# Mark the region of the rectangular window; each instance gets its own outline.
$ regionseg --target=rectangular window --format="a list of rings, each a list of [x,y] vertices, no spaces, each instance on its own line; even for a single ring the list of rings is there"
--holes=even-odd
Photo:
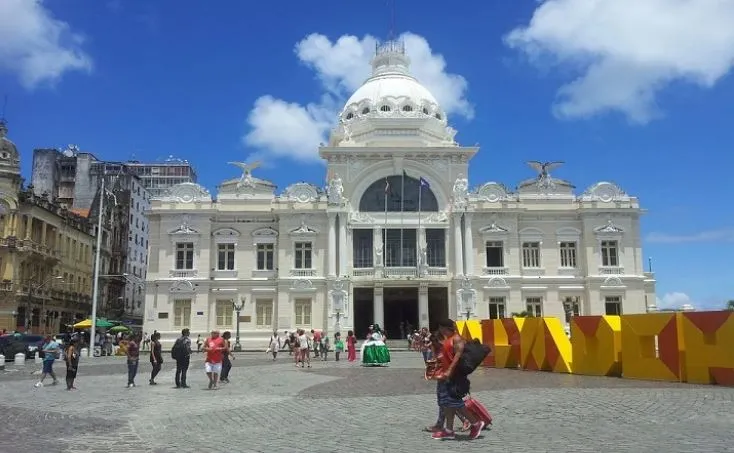
[[[295,325],[298,327],[311,327],[311,317],[312,303],[310,299],[296,299],[294,304],[295,308]]]
[[[622,315],[622,306],[621,297],[617,296],[605,296],[605,314],[608,315],[618,315],[616,316]]]
[[[502,241],[488,241],[485,248],[486,254],[486,267],[491,268],[499,268],[504,267],[504,250]]]
[[[427,249],[426,252],[427,263],[429,267],[446,267],[446,230],[442,229],[426,229],[425,232]]]
[[[354,229],[352,234],[353,238],[353,256],[354,268],[369,268],[373,267],[373,253],[374,246],[373,242],[374,236],[373,230],[369,229]]]
[[[297,269],[312,269],[312,244],[309,242],[295,242],[295,260],[294,267]]]
[[[216,303],[216,326],[224,328],[231,328],[233,325],[233,306],[232,301],[228,300],[217,300]]]
[[[190,242],[184,243],[176,243],[176,261],[175,265],[177,270],[194,270],[194,244]]]
[[[617,241],[613,240],[606,240],[601,242],[602,264],[604,266],[619,266],[618,255],[618,245]]]
[[[417,230],[413,229],[389,229],[383,231],[383,243],[385,248],[384,257],[386,267],[415,267],[417,264],[417,252],[416,248],[417,242]]]
[[[257,270],[274,270],[274,244],[257,244],[256,248],[257,252]]]
[[[528,268],[540,268],[540,242],[523,242],[522,247],[523,267]]]
[[[542,297],[527,297],[526,300],[526,310],[530,316],[539,317],[543,317],[542,304]]]
[[[577,268],[577,248],[575,242],[561,242],[559,246],[560,247],[560,251],[561,267],[566,268]]]
[[[231,243],[225,244],[218,244],[217,247],[218,258],[217,263],[217,270],[235,270],[235,244]]]
[[[190,298],[185,300],[174,300],[174,322],[173,328],[176,329],[190,328],[191,308],[191,302]]]
[[[505,297],[489,297],[489,319],[501,319],[505,318],[506,308],[505,301]]]
[[[269,329],[273,327],[273,300],[262,300],[258,299],[256,302],[256,326],[259,328],[269,328]]]
[[[563,305],[565,316],[566,323],[570,323],[571,317],[576,316],[580,316],[580,296],[568,296],[563,298]]]

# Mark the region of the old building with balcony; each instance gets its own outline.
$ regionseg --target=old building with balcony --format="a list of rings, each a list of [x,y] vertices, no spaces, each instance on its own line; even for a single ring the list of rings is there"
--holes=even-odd
[[[318,151],[327,164],[327,188],[299,181],[278,194],[274,185],[253,175],[254,165],[239,164],[243,175],[220,184],[215,198],[199,184],[179,184],[151,203],[151,253],[147,279],[145,331],[159,330],[169,342],[186,326],[196,335],[215,328],[233,330],[237,323],[232,301],[241,302],[240,321],[243,342],[263,346],[273,329],[353,329],[361,335],[373,321],[385,327],[390,337],[400,336],[401,325],[432,326],[442,318],[470,319],[503,318],[515,313],[566,318],[570,316],[645,312],[655,299],[655,280],[644,271],[639,226],[642,213],[638,200],[610,182],[599,182],[577,195],[572,184],[549,174],[561,164],[531,162],[534,176],[511,190],[501,183],[485,180],[472,189],[467,178],[470,162],[479,148],[460,146],[438,101],[409,73],[409,60],[401,43],[391,42],[379,46],[373,61],[373,74],[347,101],[327,144]]]
[[[6,136],[7,130],[5,123],[0,123],[0,277],[0,329],[27,331],[38,333],[56,333],[65,326],[87,316],[91,308],[92,264],[93,237],[86,219],[47,199],[35,196],[32,190],[23,188],[20,176],[20,157],[16,147]]]

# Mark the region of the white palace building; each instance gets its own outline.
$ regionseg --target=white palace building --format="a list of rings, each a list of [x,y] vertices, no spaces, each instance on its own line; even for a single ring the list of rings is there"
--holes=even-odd
[[[399,336],[401,323],[431,327],[442,318],[477,319],[508,317],[515,313],[560,317],[645,312],[655,305],[655,279],[644,270],[639,223],[643,212],[637,200],[612,183],[599,182],[577,196],[569,182],[551,177],[549,172],[560,163],[530,162],[538,176],[523,182],[512,192],[499,182],[484,182],[473,191],[467,179],[469,163],[479,148],[460,146],[443,110],[432,94],[409,73],[409,59],[400,42],[380,44],[372,63],[374,72],[348,100],[328,141],[318,151],[329,167],[327,188],[299,181],[277,194],[275,184],[252,175],[254,167],[235,162],[243,171],[242,177],[222,182],[215,197],[198,184],[182,183],[151,203],[150,218],[150,255],[146,286],[145,332],[160,331],[166,344],[188,326],[194,336],[216,329],[235,331],[238,320],[233,304],[238,304],[242,347],[264,347],[273,329],[283,332],[299,328],[364,332],[373,321],[385,327],[390,337]]]

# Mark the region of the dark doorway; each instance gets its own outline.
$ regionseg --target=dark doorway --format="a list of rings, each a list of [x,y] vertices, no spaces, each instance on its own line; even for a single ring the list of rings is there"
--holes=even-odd
[[[385,324],[384,328],[389,339],[402,339],[401,334],[400,323],[403,322],[414,327],[418,325],[418,288],[384,288],[384,320]]]
[[[444,287],[437,287],[435,288],[428,288],[428,299],[429,321],[429,327],[431,331],[435,331],[437,328],[440,321],[449,318],[448,295],[448,288]]]
[[[362,288],[354,288],[354,310],[353,319],[355,335],[361,340],[366,337],[369,325],[374,322],[374,308],[373,304],[374,296],[374,288]],[[342,332],[342,338],[345,338],[346,332]]]

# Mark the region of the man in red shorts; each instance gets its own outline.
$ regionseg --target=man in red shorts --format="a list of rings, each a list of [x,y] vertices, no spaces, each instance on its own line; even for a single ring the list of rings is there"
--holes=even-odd
[[[220,337],[218,329],[211,332],[211,336],[205,341],[203,350],[206,355],[205,370],[209,380],[209,389],[218,390],[217,383],[222,370],[222,365],[225,348],[226,350],[224,339]]]

